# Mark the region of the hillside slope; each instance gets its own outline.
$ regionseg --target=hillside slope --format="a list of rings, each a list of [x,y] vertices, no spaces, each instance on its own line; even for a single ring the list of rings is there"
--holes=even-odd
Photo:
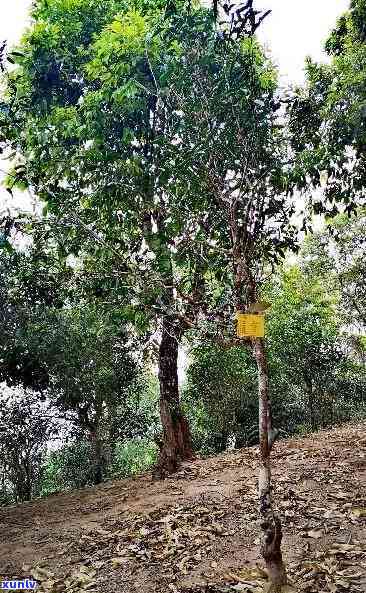
[[[31,575],[41,583],[38,591],[53,593],[91,591],[99,593],[220,593],[234,591],[262,593],[266,584],[258,549],[256,486],[258,449],[251,448],[185,464],[179,474],[162,482],[152,482],[149,475],[107,483],[99,487],[84,489],[17,506],[0,509],[0,525],[2,536],[0,547],[0,578],[25,578]],[[278,442],[273,455],[274,494],[284,525],[284,552],[292,582],[299,591],[328,593],[366,592],[366,423],[315,434],[307,438]]]

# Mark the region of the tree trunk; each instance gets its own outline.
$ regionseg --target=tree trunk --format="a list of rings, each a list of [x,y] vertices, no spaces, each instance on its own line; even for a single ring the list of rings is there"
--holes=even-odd
[[[317,430],[317,424],[315,416],[314,401],[314,397],[312,380],[306,377],[305,382],[305,387],[308,398],[308,404],[310,416],[311,427],[313,431]]]
[[[89,440],[90,440],[93,458],[93,483],[96,485],[102,483],[106,467],[106,460],[104,456],[103,450],[103,446],[97,429],[94,428],[89,431]]]
[[[16,502],[21,502],[30,501],[32,496],[32,486],[31,465],[31,461],[25,452],[21,450],[19,451],[14,451],[12,457],[12,469],[10,479],[14,486],[14,491]]]
[[[26,480],[28,479],[24,479],[24,475],[23,475],[21,476],[20,476],[19,480],[16,484],[16,498],[17,502],[23,502],[30,501],[32,497],[32,489],[31,484]]]
[[[163,431],[163,440],[160,447],[160,453],[158,462],[154,473],[155,477],[161,478],[176,471],[181,461],[193,458],[191,436],[188,422],[181,410],[179,398],[178,373],[178,339],[171,319],[165,316],[163,320],[162,336],[159,351],[159,373],[160,395],[160,414]]]
[[[154,473],[154,478],[162,478],[168,474],[175,472],[182,460],[191,459],[193,456],[190,431],[188,422],[181,410],[179,398],[178,373],[178,353],[179,339],[182,333],[182,326],[177,317],[166,311],[174,309],[175,304],[174,283],[174,277],[171,252],[165,237],[165,217],[162,209],[157,209],[153,212],[146,212],[143,223],[145,240],[155,254],[158,268],[164,288],[161,298],[162,310],[162,332],[159,353],[160,414],[163,433],[162,443],[158,443],[160,448],[159,458]],[[158,230],[158,235],[153,232],[152,219],[154,221]],[[151,198],[154,193],[152,184],[148,193]]]
[[[272,508],[271,493],[271,477],[270,454],[275,439],[271,424],[271,415],[269,395],[269,383],[267,358],[263,339],[253,339],[254,355],[258,369],[259,397],[259,428],[260,450],[259,493],[259,502],[260,524],[262,532],[261,537],[261,553],[265,561],[269,579],[273,586],[272,591],[281,591],[281,587],[287,584],[287,578],[281,550],[282,532],[280,520],[275,514]]]

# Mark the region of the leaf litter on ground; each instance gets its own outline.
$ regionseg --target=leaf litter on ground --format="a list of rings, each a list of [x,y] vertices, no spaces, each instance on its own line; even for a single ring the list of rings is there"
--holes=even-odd
[[[39,593],[72,593],[87,591],[99,593],[101,579],[114,574],[116,583],[128,578],[135,588],[122,590],[161,593],[222,593],[241,591],[245,593],[264,593],[269,585],[259,556],[246,563],[247,550],[258,545],[256,467],[258,452],[255,447],[194,464],[189,472],[185,467],[176,478],[172,477],[162,483],[162,491],[174,492],[173,505],[165,504],[150,511],[132,512],[128,505],[131,495],[126,494],[126,508],[117,515],[110,516],[101,514],[98,523],[91,528],[89,524],[64,538],[52,561],[29,564],[23,574],[29,574],[40,583]],[[290,589],[303,593],[364,593],[366,589],[366,535],[365,442],[360,437],[366,428],[346,427],[297,441],[279,443],[274,455],[274,496],[284,529],[284,552],[288,562]],[[213,491],[185,498],[184,491],[190,483],[209,486]],[[229,561],[240,553],[243,565]],[[231,482],[230,490],[219,491]],[[105,497],[114,489],[110,486],[105,492]]]

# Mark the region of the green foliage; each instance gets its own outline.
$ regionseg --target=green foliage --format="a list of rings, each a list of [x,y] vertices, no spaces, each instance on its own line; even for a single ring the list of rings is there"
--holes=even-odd
[[[304,249],[304,261],[303,266],[309,276],[316,277],[322,276],[327,283],[329,291],[333,294],[338,295],[340,311],[344,323],[349,323],[349,328],[344,331],[355,336],[364,330],[366,325],[366,270],[365,255],[366,215],[364,209],[360,209],[352,219],[345,215],[340,215],[328,223],[327,227],[323,232],[319,232],[308,240]]]
[[[64,418],[80,429],[94,444],[95,479],[100,480],[106,468],[113,443],[119,438],[138,435],[150,419],[148,410],[139,410],[139,398],[145,386],[141,357],[136,337],[127,327],[119,306],[111,312],[88,294],[87,283],[79,290],[80,276],[77,271],[48,256],[47,250],[43,251],[34,245],[28,252],[1,256],[2,267],[0,277],[1,315],[0,319],[3,329],[0,341],[1,354],[0,365],[1,378],[11,385],[21,385],[46,392],[48,397]]]
[[[131,476],[148,471],[153,466],[157,459],[157,455],[158,451],[155,443],[147,439],[136,439],[125,442],[118,442],[116,445],[114,457],[110,469],[110,476],[113,478],[122,478]]]
[[[353,0],[349,11],[339,19],[338,24],[326,43],[326,49],[331,57],[331,63],[327,65],[318,65],[309,60],[307,64],[307,84],[305,89],[299,89],[293,101],[291,117],[291,127],[298,166],[302,173],[302,181],[297,185],[306,191],[322,187],[321,197],[311,198],[316,213],[334,216],[343,211],[349,214],[355,213],[360,205],[364,204],[366,131],[366,114],[365,110],[366,90],[366,53],[364,20],[366,4],[364,0]]]
[[[256,372],[255,365],[249,352],[244,349],[235,348],[226,350],[214,345],[201,345],[194,348],[190,353],[192,360],[187,373],[187,383],[184,393],[184,399],[187,415],[191,420],[193,436],[198,449],[205,453],[226,450],[229,438],[235,435],[242,446],[250,443],[250,434],[255,426],[258,418],[258,405],[256,390]]]
[[[125,477],[146,471],[152,466],[156,458],[156,446],[151,439],[159,428],[157,413],[157,392],[156,379],[149,376],[144,390],[139,398],[133,397],[123,406],[116,408],[113,418],[108,417],[109,439],[104,444],[104,449],[109,453],[104,475],[105,479]],[[94,466],[95,460],[90,441],[86,441],[82,431],[76,440],[72,440],[69,444],[61,445],[57,450],[50,452],[42,465],[41,476],[41,496],[46,496],[55,492],[92,485],[95,479]]]
[[[21,390],[9,390],[2,384],[0,388],[0,415],[1,419],[0,434],[0,473],[2,478],[4,499],[12,498],[17,502],[23,502],[38,494],[40,481],[42,460],[49,440],[57,431],[56,421],[47,403],[40,401],[37,394]]]
[[[10,491],[3,485],[0,491],[0,507],[3,506],[8,506],[14,503],[15,501],[14,497]]]
[[[55,451],[51,452],[43,463],[41,471],[40,488],[40,496],[44,497],[56,493],[77,488],[93,485],[94,481],[93,466],[93,453],[89,443],[82,439],[63,446]],[[115,445],[114,454],[108,469],[107,475],[108,479],[124,478],[148,471],[156,461],[157,453],[157,448],[154,442],[147,439],[137,438],[121,442],[117,441]]]
[[[273,306],[270,313],[269,324],[269,345],[274,374],[283,374],[291,388],[297,389],[306,410],[307,421],[312,429],[344,420],[353,418],[356,409],[362,410],[364,403],[362,392],[365,377],[364,368],[356,361],[354,351],[347,346],[347,337],[342,330],[342,317],[340,317],[338,291],[330,290],[325,269],[315,275],[310,272],[306,249],[300,262],[304,271],[296,267],[285,271],[281,284],[272,287]]]
[[[64,70],[52,84],[52,96],[48,98],[40,81],[34,77],[30,58],[8,79],[8,93],[13,96],[22,79],[27,80],[46,103],[41,105],[28,93],[20,100],[14,100],[5,127],[12,146],[27,159],[26,180],[48,205],[49,211],[59,217],[75,212],[85,224],[104,235],[104,248],[117,250],[127,263],[130,276],[126,278],[140,307],[136,322],[146,329],[154,314],[174,314],[179,321],[188,310],[188,320],[194,317],[195,311],[163,288],[168,285],[184,283],[185,292],[192,292],[198,301],[202,295],[196,290],[199,277],[201,294],[209,270],[212,275],[219,269],[227,269],[230,262],[227,195],[218,210],[214,187],[227,187],[231,200],[240,186],[236,217],[241,232],[251,237],[251,258],[275,261],[283,256],[287,247],[295,248],[296,229],[287,223],[293,211],[287,166],[286,136],[278,118],[277,75],[255,39],[245,39],[229,45],[218,39],[211,12],[193,5],[189,14],[179,2],[174,12],[162,11],[162,5],[135,3],[111,13],[116,4],[107,3],[106,15],[101,18],[96,1],[93,5],[94,37],[85,31],[86,19],[83,8],[72,14],[75,32],[61,41],[57,32],[52,33],[51,49],[56,51]],[[64,15],[58,2],[35,14],[35,24],[23,43],[22,51],[28,56],[38,52],[43,42],[38,36],[37,27],[51,29],[69,18],[75,6],[67,4]],[[72,101],[68,95],[70,83],[77,86],[78,100]],[[21,121],[25,132],[20,136],[14,133],[14,121]],[[219,249],[213,249],[219,239],[222,244]]]
[[[43,390],[47,387],[49,379],[46,366],[40,357],[38,353],[30,351],[26,333],[31,319],[37,319],[41,307],[59,308],[63,303],[67,291],[63,288],[70,282],[70,270],[65,266],[58,266],[55,260],[48,259],[45,253],[39,249],[35,249],[30,253],[20,252],[15,250],[11,253],[0,252],[0,380],[12,386],[21,385],[38,390]]]
[[[47,311],[27,328],[31,345],[38,351],[48,367],[51,381],[51,389],[58,393],[66,408],[83,403],[85,398],[96,407],[99,399],[119,402],[135,387],[133,383],[138,371],[138,360],[134,358],[133,340],[129,341],[125,328],[116,326],[106,313],[102,317],[99,310],[84,303],[81,307],[61,310]]]
[[[82,439],[64,446],[57,450],[49,453],[42,466],[40,496],[47,496],[51,494],[66,490],[78,488],[93,484],[92,457],[91,445],[86,441]]]
[[[285,163],[286,137],[276,114],[280,106],[277,90],[277,74],[256,41],[252,39],[228,47],[217,42],[216,34],[207,25],[205,32],[200,34],[194,29],[186,31],[181,58],[175,58],[172,67],[170,86],[171,102],[176,111],[172,132],[179,140],[176,148],[176,183],[190,211],[189,215],[201,213],[196,242],[205,251],[208,238],[212,241],[207,256],[214,269],[230,269],[231,259],[226,255],[234,234],[244,242],[246,236],[250,263],[253,268],[260,261],[276,261],[283,256],[287,247],[294,247],[294,230],[289,221],[292,212],[291,189]]]
[[[270,385],[274,425],[280,429],[282,436],[305,432],[349,420],[365,418],[366,402],[364,395],[366,375],[364,365],[358,362],[359,354],[342,333],[341,317],[339,316],[337,291],[328,289],[326,269],[311,274],[307,249],[300,260],[301,266],[288,267],[274,278],[264,291],[264,297],[272,303],[271,309],[266,315],[266,327],[270,374]],[[236,447],[257,442],[258,404],[256,370],[250,352],[246,347],[226,349],[204,343],[192,349],[184,397],[197,448],[206,454],[226,449],[232,436],[236,436]],[[322,262],[320,257],[315,263]]]

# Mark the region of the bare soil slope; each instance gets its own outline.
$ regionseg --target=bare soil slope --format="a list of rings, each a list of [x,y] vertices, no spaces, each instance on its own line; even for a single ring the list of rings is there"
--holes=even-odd
[[[100,593],[221,593],[235,591],[259,593],[265,590],[266,580],[258,552],[256,484],[258,460],[258,448],[250,448],[187,464],[173,477],[161,482],[152,482],[150,475],[107,483],[101,486],[53,496],[41,501],[0,509],[0,578],[35,578],[40,584],[38,591],[53,593],[95,592]],[[274,494],[284,527],[284,551],[291,580],[298,591],[329,593],[366,592],[366,423],[315,434],[308,438],[278,442],[273,454]]]

